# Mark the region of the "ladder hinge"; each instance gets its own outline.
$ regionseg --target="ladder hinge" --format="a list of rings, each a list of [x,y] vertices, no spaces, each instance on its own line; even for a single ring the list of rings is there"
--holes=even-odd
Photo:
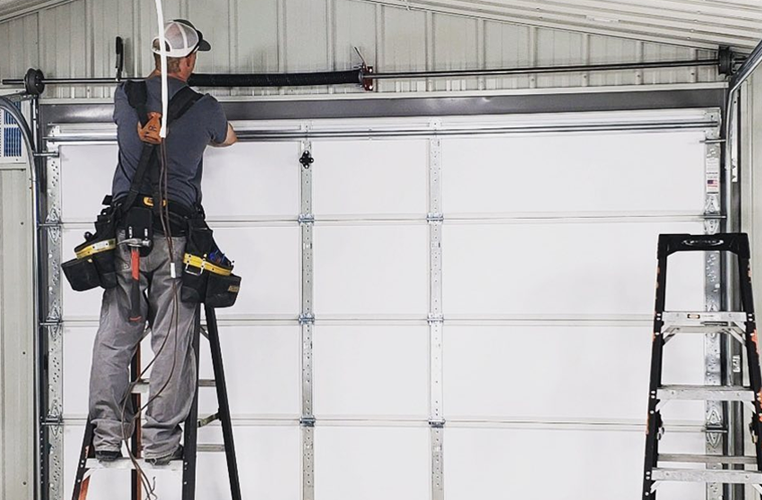
[[[302,416],[300,419],[300,425],[307,427],[314,427],[316,422],[316,421],[315,417],[310,415],[311,416]]]
[[[302,325],[309,324],[314,324],[315,320],[315,315],[310,313],[308,314],[304,314],[300,315],[299,319],[299,323]]]

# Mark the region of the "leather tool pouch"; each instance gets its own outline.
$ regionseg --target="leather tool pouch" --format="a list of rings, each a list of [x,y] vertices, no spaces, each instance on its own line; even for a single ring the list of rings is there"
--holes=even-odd
[[[128,239],[137,239],[149,242],[147,246],[140,246],[140,256],[145,257],[149,255],[152,249],[153,233],[153,223],[154,219],[152,210],[148,208],[138,207],[133,207],[126,212],[123,225],[125,230],[125,237]]]
[[[62,264],[64,274],[72,287],[76,291],[86,291],[100,286],[106,289],[116,287],[117,283],[115,264],[116,234],[116,219],[114,207],[108,207],[102,210],[95,223],[95,235],[89,232],[85,233],[85,242],[75,247],[76,258]]]
[[[217,308],[224,308],[234,305],[240,289],[241,278],[232,273],[233,265],[220,251],[213,238],[213,233],[203,219],[190,219],[188,228],[182,278],[182,284],[181,297],[184,302],[193,303],[205,303],[208,307]]]

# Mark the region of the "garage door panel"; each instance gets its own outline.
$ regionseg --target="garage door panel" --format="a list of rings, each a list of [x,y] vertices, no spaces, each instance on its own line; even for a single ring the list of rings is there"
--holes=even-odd
[[[615,498],[625,500],[636,500],[641,496],[644,440],[644,433],[627,430],[551,429],[496,429],[450,428],[445,430],[446,453],[445,468],[446,485],[445,496],[447,500],[465,500],[475,498],[491,498],[499,491],[499,498],[520,498],[537,500],[546,498],[550,492],[558,493],[565,499],[588,498]],[[670,488],[670,495],[659,493],[659,499],[704,498],[704,485],[688,484]],[[680,436],[676,449],[701,454],[705,443],[704,436],[699,432]]]
[[[301,372],[299,353],[301,341],[301,329],[297,326],[236,326],[221,324],[219,332],[231,411],[233,417],[259,416],[288,417],[295,418],[300,412],[300,382]],[[199,392],[200,412],[210,414],[216,412],[218,407],[215,389],[207,388]],[[200,378],[214,379],[209,347],[206,339],[201,339]]]
[[[299,326],[257,326],[223,325],[219,329],[231,411],[234,418],[257,416],[296,418],[300,411],[300,377],[301,371],[299,362],[300,330]],[[65,417],[84,418],[88,410],[88,391],[93,343],[97,330],[95,326],[69,327],[64,328],[63,346],[65,363],[63,369],[64,390],[63,397]],[[202,415],[215,413],[218,407],[215,390],[211,388],[201,388],[199,392],[199,410]],[[214,379],[208,342],[201,338],[200,349],[200,378]],[[143,367],[147,367],[153,358],[149,336],[141,343]],[[145,376],[150,379],[150,369]]]
[[[242,277],[241,291],[234,307],[219,310],[218,317],[249,315],[288,315],[297,318],[300,307],[300,231],[298,227],[284,227],[219,228],[215,230],[215,239],[224,252],[235,262],[235,273]],[[97,320],[102,296],[102,289],[96,289],[85,292],[74,292],[68,284],[63,284],[63,313],[65,319],[85,319]],[[68,229],[63,232],[64,259],[75,258],[71,249],[82,242],[82,229]]]
[[[444,310],[449,314],[523,314],[589,315],[652,314],[653,308],[658,233],[704,233],[701,223],[653,223],[648,224],[581,224],[445,225],[443,232],[443,294]],[[669,260],[668,308],[675,310],[704,310],[704,267],[702,253],[679,254]]]
[[[313,343],[314,377],[314,412],[318,418],[369,416],[392,416],[425,419],[428,414],[428,328],[424,326],[339,326],[317,325],[314,331]]]
[[[698,214],[703,212],[705,190],[703,172],[705,149],[703,132],[690,131],[671,133],[610,133],[461,138],[443,139],[442,146],[443,203],[446,214],[458,213],[589,212],[691,212]]]
[[[651,326],[510,326],[498,327],[449,325],[444,328],[444,385],[445,419],[509,419],[547,421],[641,421],[646,412],[650,366],[651,340]],[[664,383],[702,385],[704,378],[704,338],[699,335],[677,336],[665,349],[664,372]],[[704,415],[703,403],[674,403],[664,409],[669,419],[703,422]]]
[[[351,141],[322,141],[314,143],[313,150],[315,165],[313,171],[313,211],[318,216],[332,215],[409,214],[421,215],[427,213],[427,200],[428,170],[427,166],[428,140],[365,140]]]
[[[317,225],[314,229],[314,300],[316,315],[351,314],[415,314],[425,318],[428,308],[428,227],[421,225],[405,225],[341,226]]]
[[[215,240],[220,247],[235,264],[234,273],[242,277],[241,291],[234,307],[218,310],[218,317],[236,316],[253,314],[262,315],[286,315],[298,317],[300,309],[301,277],[300,269],[301,255],[300,250],[301,232],[298,227],[250,227],[246,228],[215,228]]]
[[[298,160],[302,147],[298,142],[258,143],[239,143],[229,148],[208,148],[204,157],[203,202],[208,217],[213,220],[230,220],[272,217],[293,219],[298,215],[300,207],[300,195],[299,191],[300,167]]]
[[[315,428],[315,473],[321,487],[315,489],[315,500],[331,500],[341,498],[361,498],[365,500],[387,500],[391,498],[402,500],[418,500],[429,498],[429,469],[430,455],[429,432],[427,428],[335,427],[319,427]]]
[[[102,208],[102,200],[107,194],[111,194],[113,177],[118,161],[118,147],[114,144],[101,144],[97,145],[64,145],[59,148],[61,175],[61,217],[64,222],[93,222]],[[64,246],[65,251],[70,249]]]
[[[241,143],[226,149],[209,148],[204,156],[203,201],[208,217],[213,220],[236,220],[267,217],[294,219],[299,212],[300,143],[291,142],[278,143]],[[111,192],[114,173],[118,163],[118,147],[113,144],[96,145],[66,145],[60,147],[61,169],[62,221],[67,222],[88,222],[94,220],[101,208],[103,197]]]

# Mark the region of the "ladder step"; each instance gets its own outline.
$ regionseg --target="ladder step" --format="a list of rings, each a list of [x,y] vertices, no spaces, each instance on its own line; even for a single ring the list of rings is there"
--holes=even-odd
[[[92,458],[87,460],[86,468],[91,470],[98,469],[134,469],[134,465],[129,458],[121,458],[111,462],[102,462]],[[137,462],[142,469],[164,470],[166,471],[181,472],[183,469],[183,460],[174,460],[165,466],[154,466],[148,463],[143,459],[138,459]]]
[[[657,399],[662,400],[693,400],[716,401],[754,401],[754,392],[748,388],[740,386],[709,386],[687,385],[665,385],[657,390]]]
[[[656,468],[652,469],[651,478],[654,481],[668,481],[687,482],[710,483],[735,484],[762,484],[762,472],[755,471],[733,470],[689,469],[668,469]]]
[[[666,334],[670,333],[674,334],[681,333],[731,333],[744,334],[746,330],[747,313],[741,312],[716,311],[716,312],[662,312],[663,332]]]
[[[212,452],[225,452],[225,448],[224,444],[197,444],[197,453]]]
[[[215,421],[219,420],[220,418],[219,412],[206,417],[198,419],[198,428],[200,428],[210,424]]]
[[[750,464],[755,465],[756,461],[755,457],[747,456],[733,456],[711,455],[687,454],[658,454],[658,462],[687,463],[716,464]]]
[[[149,392],[149,379],[141,379],[134,387],[132,393],[147,396]],[[215,387],[216,384],[214,379],[198,379],[198,387]]]

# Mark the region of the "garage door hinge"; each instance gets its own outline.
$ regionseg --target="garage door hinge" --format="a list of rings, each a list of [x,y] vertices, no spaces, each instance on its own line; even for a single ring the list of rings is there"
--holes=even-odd
[[[301,214],[298,216],[298,220],[299,224],[311,224],[315,222],[315,218],[313,214]]]
[[[311,416],[302,416],[300,419],[300,425],[307,427],[314,427],[316,422],[316,421],[315,417],[310,415]]]
[[[426,320],[430,323],[440,323],[444,322],[444,318],[443,315],[438,315],[430,314]]]
[[[312,324],[315,322],[315,318],[314,314],[303,314],[299,316],[299,323],[302,325],[308,324]]]
[[[63,425],[63,417],[60,415],[48,415],[43,419],[41,421],[41,425],[44,427],[54,427]]]
[[[443,419],[435,420],[431,419],[428,423],[431,428],[440,428],[438,429],[444,428],[446,421]]]
[[[432,223],[439,222],[443,222],[444,220],[444,215],[440,213],[430,213],[428,214],[427,215],[427,222]]]
[[[60,156],[58,151],[47,151],[43,152],[33,153],[34,158],[59,158],[59,155]]]

